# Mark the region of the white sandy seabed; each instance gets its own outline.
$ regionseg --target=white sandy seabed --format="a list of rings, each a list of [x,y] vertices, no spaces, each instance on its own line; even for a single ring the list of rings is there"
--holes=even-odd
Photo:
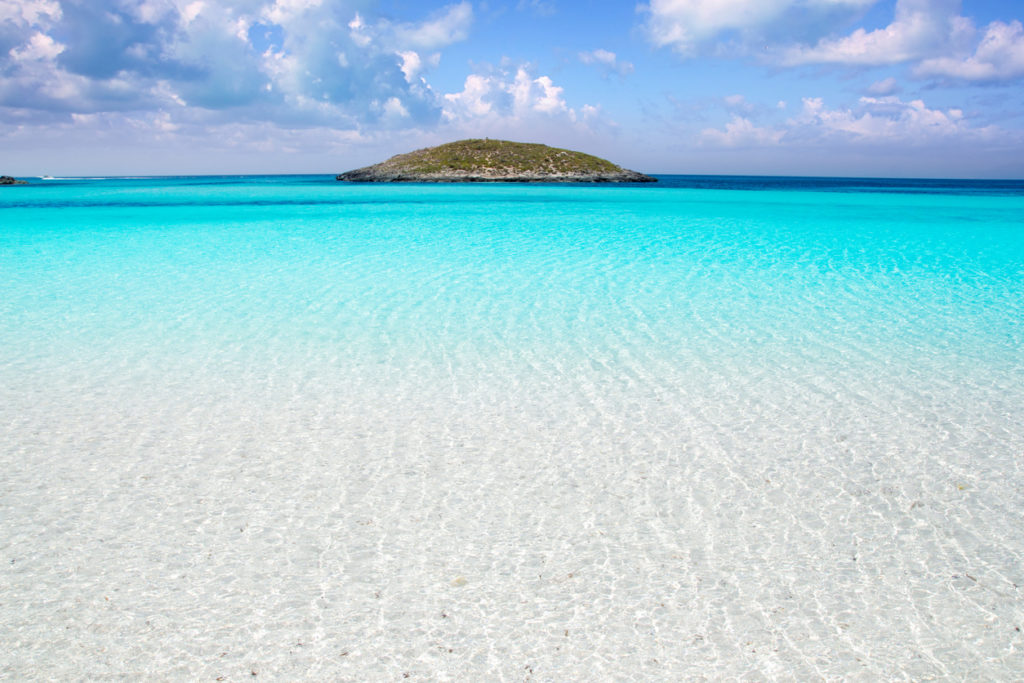
[[[329,680],[671,680],[686,679],[1015,680],[1024,673],[1024,472],[1024,439],[1017,419],[1024,394],[1012,373],[962,379],[956,367],[926,367],[880,380],[871,359],[851,357],[829,372],[811,376],[799,349],[778,352],[770,364],[730,365],[721,358],[694,367],[624,345],[616,356],[559,361],[522,349],[459,373],[443,363],[365,365],[333,356],[228,367],[216,360],[164,366],[144,355],[114,363],[99,353],[94,366],[9,368],[2,397],[2,530],[0,534],[0,676],[8,679]]]
[[[1024,679],[1024,369],[1018,199],[916,196],[749,193],[718,194],[546,189],[410,188],[203,186],[160,180],[150,194],[121,186],[53,189],[53,206],[10,209],[0,251],[0,655],[0,680],[327,680],[331,681],[894,680],[1012,681]],[[265,194],[278,204],[244,206]]]

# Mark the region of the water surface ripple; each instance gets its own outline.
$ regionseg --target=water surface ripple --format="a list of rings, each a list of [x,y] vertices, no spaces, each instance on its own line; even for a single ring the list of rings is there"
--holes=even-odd
[[[523,186],[362,186],[298,177],[71,181],[4,189],[0,201],[0,677],[193,679],[464,680],[897,679],[1012,680],[1024,670],[1024,228],[1024,193],[1015,185],[771,182],[678,178],[659,188]]]

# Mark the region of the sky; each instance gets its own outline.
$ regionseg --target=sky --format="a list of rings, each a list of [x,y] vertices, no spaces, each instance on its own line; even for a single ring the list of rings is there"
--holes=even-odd
[[[1008,0],[651,0],[647,3],[571,0],[0,0],[0,173],[24,176],[263,173],[336,173],[382,160],[396,153],[474,136],[547,143],[597,154],[631,169],[652,173],[981,178],[1024,178],[1024,1]]]

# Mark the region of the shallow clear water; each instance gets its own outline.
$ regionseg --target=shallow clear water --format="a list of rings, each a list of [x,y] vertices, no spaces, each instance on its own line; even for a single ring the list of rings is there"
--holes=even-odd
[[[461,680],[557,680],[711,678],[1009,679],[1024,671],[1024,205],[1024,184],[787,179],[664,178],[659,187],[348,185],[320,176],[49,181],[0,192],[0,675],[23,677],[303,678]]]

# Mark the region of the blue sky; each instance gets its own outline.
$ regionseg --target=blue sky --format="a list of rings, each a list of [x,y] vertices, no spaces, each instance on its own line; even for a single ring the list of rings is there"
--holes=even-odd
[[[1024,4],[1017,0],[651,0],[647,3],[532,0],[438,2],[389,0],[0,0],[0,172],[20,175],[337,172],[372,163],[398,152],[467,137],[489,137],[541,142],[588,151],[641,171],[660,173],[984,177],[1024,177]]]

